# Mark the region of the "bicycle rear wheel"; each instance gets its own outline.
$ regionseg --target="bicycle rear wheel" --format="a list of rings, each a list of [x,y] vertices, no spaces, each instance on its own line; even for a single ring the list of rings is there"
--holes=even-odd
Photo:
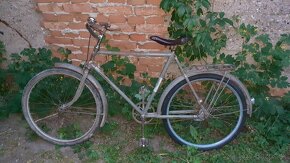
[[[239,132],[245,121],[246,107],[245,98],[239,87],[238,87],[230,80],[226,76],[224,79],[222,75],[206,73],[208,74],[200,74],[192,76],[189,76],[190,83],[199,97],[204,109],[198,104],[188,84],[185,79],[175,84],[165,97],[162,107],[162,114],[165,115],[193,115],[197,118],[185,119],[180,118],[176,119],[170,118],[163,120],[166,130],[172,139],[181,144],[191,146],[203,150],[208,150],[220,148],[235,138]]]
[[[42,138],[52,143],[62,145],[73,145],[82,142],[91,137],[96,129],[100,125],[103,108],[99,92],[88,79],[86,79],[83,91],[77,101],[70,106],[65,108],[63,106],[72,100],[80,83],[82,75],[71,70],[59,69],[49,69],[38,74],[30,80],[24,90],[22,100],[22,107],[25,118],[32,129]]]

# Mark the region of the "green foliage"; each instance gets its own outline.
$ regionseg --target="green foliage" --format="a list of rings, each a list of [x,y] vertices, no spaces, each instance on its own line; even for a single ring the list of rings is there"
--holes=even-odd
[[[80,144],[76,145],[72,147],[75,154],[76,153],[77,153],[80,160],[90,161],[94,161],[98,160],[100,156],[99,155],[98,151],[94,149],[93,144],[93,142],[89,140],[89,141],[84,142]]]
[[[162,157],[158,155],[155,153],[154,152],[151,148],[140,148],[138,149],[137,149],[130,154],[126,161],[126,162],[135,163],[135,162],[140,163],[156,162],[162,162]]]
[[[171,37],[176,38],[183,36],[191,37],[191,39],[186,45],[182,46],[178,46],[175,51],[181,60],[188,57],[191,61],[197,59],[199,60],[208,56],[208,55],[213,56],[217,55],[222,48],[226,46],[227,37],[223,30],[228,24],[233,26],[233,21],[223,16],[226,15],[222,12],[210,12],[210,2],[207,0],[197,0],[193,1],[189,0],[183,0],[179,1],[175,0],[163,0],[160,5],[163,10],[172,14],[171,19],[170,25],[168,29],[169,33]]]
[[[236,69],[232,73],[240,79],[246,85],[249,90],[251,95],[256,99],[254,118],[251,120],[252,126],[258,134],[257,139],[263,140],[264,144],[269,144],[275,147],[272,151],[280,151],[288,146],[289,142],[289,100],[285,100],[290,98],[289,93],[282,98],[276,98],[271,96],[270,91],[270,87],[284,89],[290,86],[287,76],[283,75],[282,71],[286,68],[290,66],[290,34],[283,34],[275,45],[267,34],[258,35],[258,28],[252,25],[243,23],[239,25],[237,21],[233,19],[226,18],[224,12],[215,12],[211,11],[211,3],[207,0],[162,0],[160,7],[166,12],[171,13],[171,21],[168,30],[171,37],[176,38],[186,35],[192,39],[186,45],[176,47],[175,51],[179,58],[183,61],[187,58],[190,60],[199,60],[209,56],[213,59],[213,63],[224,63],[236,65]],[[227,33],[227,26],[232,27],[243,41],[242,50],[233,55],[226,54],[221,52],[222,48],[225,48],[228,40]]]
[[[52,67],[55,62],[61,62],[60,58],[52,57],[52,51],[45,48],[34,49],[36,48],[23,49],[20,53],[10,54],[11,59],[7,69],[2,69],[0,74],[1,86],[0,94],[4,99],[4,105],[1,105],[0,114],[0,118],[8,117],[10,113],[21,112],[21,102],[22,92],[25,86],[30,79],[36,74],[41,71]]]
[[[137,102],[141,100],[137,98],[136,98],[140,88],[143,85],[147,85],[147,83],[151,78],[148,76],[144,76],[145,80],[142,82],[137,81],[134,77],[134,73],[136,72],[136,66],[130,62],[129,58],[127,57],[112,56],[112,59],[106,63],[101,66],[103,70],[110,79],[130,98],[135,102]],[[100,77],[96,75],[95,75],[98,80],[101,84],[105,90],[109,105],[109,114],[112,115],[120,114],[124,115],[127,119],[131,119],[132,118],[131,114],[132,108],[132,106],[125,101],[117,92],[111,89],[110,85],[106,82]],[[147,87],[151,88],[151,84]]]
[[[4,59],[5,59],[3,55],[7,52],[6,51],[4,43],[1,41],[0,42],[0,65],[2,63]]]
[[[65,60],[68,60],[68,56],[71,54],[71,50],[70,50],[66,48],[60,47],[60,49],[59,47],[57,51],[64,56]]]

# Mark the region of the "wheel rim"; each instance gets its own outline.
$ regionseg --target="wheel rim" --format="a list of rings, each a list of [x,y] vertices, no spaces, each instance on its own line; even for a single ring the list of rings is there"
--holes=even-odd
[[[208,112],[203,114],[205,116],[201,116],[203,112],[200,111],[199,106],[190,91],[184,91],[186,90],[190,90],[188,84],[184,81],[170,98],[165,114],[170,114],[171,111],[180,110],[175,106],[181,106],[182,110],[187,107],[189,108],[185,110],[194,110],[188,114],[197,115],[204,118],[200,120],[188,120],[182,121],[179,119],[166,119],[167,126],[171,133],[174,138],[180,143],[195,147],[201,149],[206,149],[215,148],[223,145],[234,138],[240,127],[243,121],[243,116],[244,112],[242,103],[237,92],[229,85],[223,89],[224,84],[220,88],[221,94],[217,93],[216,98],[219,99],[215,102],[216,101],[209,98],[214,97],[215,91],[212,91],[211,96],[203,92],[208,92],[215,85],[217,90],[218,86],[218,80],[203,78],[205,79],[193,80],[191,81],[192,85],[197,92],[200,96],[206,108],[211,108],[209,105],[213,106]],[[182,97],[183,103],[183,105],[180,105],[180,101],[178,101],[178,96]],[[207,91],[202,91],[202,88],[207,88]],[[222,98],[225,101],[220,102]],[[207,79],[208,83],[204,83]],[[212,83],[217,83],[215,84],[210,85]],[[212,103],[209,101],[214,101]],[[192,105],[185,105],[190,104]]]
[[[79,83],[78,79],[69,73],[59,72],[55,72],[51,74],[42,76],[35,85],[32,86],[28,94],[27,103],[27,110],[30,121],[38,134],[50,141],[60,144],[68,144],[72,142],[80,141],[92,135],[90,133],[95,130],[95,126],[100,122],[100,104],[99,98],[96,94],[92,85],[87,80],[83,91],[79,99],[70,107],[66,109],[60,107],[69,102],[73,97]]]

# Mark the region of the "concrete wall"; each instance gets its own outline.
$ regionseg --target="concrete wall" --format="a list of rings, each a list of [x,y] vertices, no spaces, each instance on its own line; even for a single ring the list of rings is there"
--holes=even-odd
[[[35,11],[36,6],[34,0],[0,0],[0,19],[7,23],[0,22],[0,31],[4,31],[4,35],[0,35],[0,40],[4,42],[6,46],[7,54],[19,52],[24,48],[29,47],[29,42],[32,47],[41,47],[45,46],[44,38],[44,34],[43,30],[40,25],[41,19],[41,15]],[[22,36],[22,37],[14,30],[15,28]]]
[[[107,35],[112,45],[118,46],[123,50],[148,51],[155,50],[166,50],[164,47],[148,41],[148,37],[153,34],[166,36],[166,26],[168,23],[166,16],[158,7],[161,0],[0,0],[0,19],[6,21],[12,28],[10,28],[0,22],[0,30],[5,32],[5,36],[0,36],[0,39],[6,43],[8,54],[14,52],[18,52],[25,47],[29,46],[28,41],[34,47],[41,47],[47,45],[54,49],[58,46],[66,47],[72,50],[75,58],[80,59],[85,58],[88,35],[84,26],[87,17],[90,16],[96,17],[98,21],[106,21],[121,26],[122,32],[112,32]],[[240,15],[241,22],[254,24],[259,27],[260,33],[268,33],[275,42],[281,33],[290,33],[290,0],[211,0],[212,2],[214,11],[224,11],[228,17],[235,15]],[[153,64],[149,61],[147,65],[139,59],[134,61],[137,66],[137,70],[141,72],[150,70],[154,77],[161,68],[159,64],[154,67],[148,67]],[[228,50],[234,53],[241,48],[241,43],[233,34],[228,43]],[[21,38],[13,28],[19,31],[24,36]],[[100,62],[105,62],[106,58],[100,57]],[[162,63],[160,59],[155,62]]]
[[[254,24],[259,27],[261,33],[268,33],[275,40],[283,33],[290,33],[290,0],[212,0],[214,11],[224,11],[227,16],[240,15],[242,22]],[[12,28],[16,29],[30,42],[33,47],[41,47],[45,45],[44,40],[44,29],[40,26],[42,15],[35,10],[37,6],[35,2],[42,2],[39,0],[0,0],[0,19],[6,21]],[[8,52],[17,52],[23,48],[28,47],[28,43],[13,30],[2,23],[0,23],[0,30],[4,32],[4,36],[0,36],[0,40],[4,41],[7,47]],[[133,1],[134,0],[127,0],[140,5],[143,1],[147,3],[143,0]],[[104,0],[98,0],[103,3]],[[122,0],[126,3],[128,1]],[[84,0],[85,3],[88,0]],[[109,0],[111,2],[115,1]]]
[[[252,24],[258,27],[258,31],[260,34],[265,33],[269,34],[273,41],[275,43],[282,33],[290,33],[290,0],[212,0],[213,4],[213,11],[224,11],[227,17],[231,17],[237,14],[240,18],[241,23]],[[235,51],[241,49],[240,43],[234,35],[232,35],[229,42],[228,41],[229,46],[228,50]]]

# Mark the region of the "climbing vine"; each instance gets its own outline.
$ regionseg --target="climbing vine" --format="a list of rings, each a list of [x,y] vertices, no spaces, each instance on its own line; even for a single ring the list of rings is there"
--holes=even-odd
[[[204,60],[209,57],[213,59],[213,63],[232,64],[237,67],[233,72],[248,88],[251,94],[256,100],[254,118],[252,121],[257,131],[260,135],[257,139],[262,139],[268,143],[274,142],[278,149],[287,148],[287,144],[290,142],[286,133],[290,131],[290,110],[289,106],[290,93],[286,93],[282,98],[271,97],[270,88],[289,88],[288,78],[282,73],[284,69],[290,66],[290,34],[283,34],[274,45],[267,34],[259,34],[258,28],[250,24],[239,23],[235,18],[227,18],[224,12],[215,12],[211,10],[211,4],[209,0],[162,0],[160,7],[166,12],[171,13],[171,21],[168,30],[171,37],[176,38],[180,37],[184,35],[191,38],[189,42],[183,46],[178,46],[175,51],[178,56],[181,60]],[[235,30],[234,31],[243,41],[242,45],[242,50],[233,55],[223,52],[227,45],[228,37],[227,35],[229,27]]]

